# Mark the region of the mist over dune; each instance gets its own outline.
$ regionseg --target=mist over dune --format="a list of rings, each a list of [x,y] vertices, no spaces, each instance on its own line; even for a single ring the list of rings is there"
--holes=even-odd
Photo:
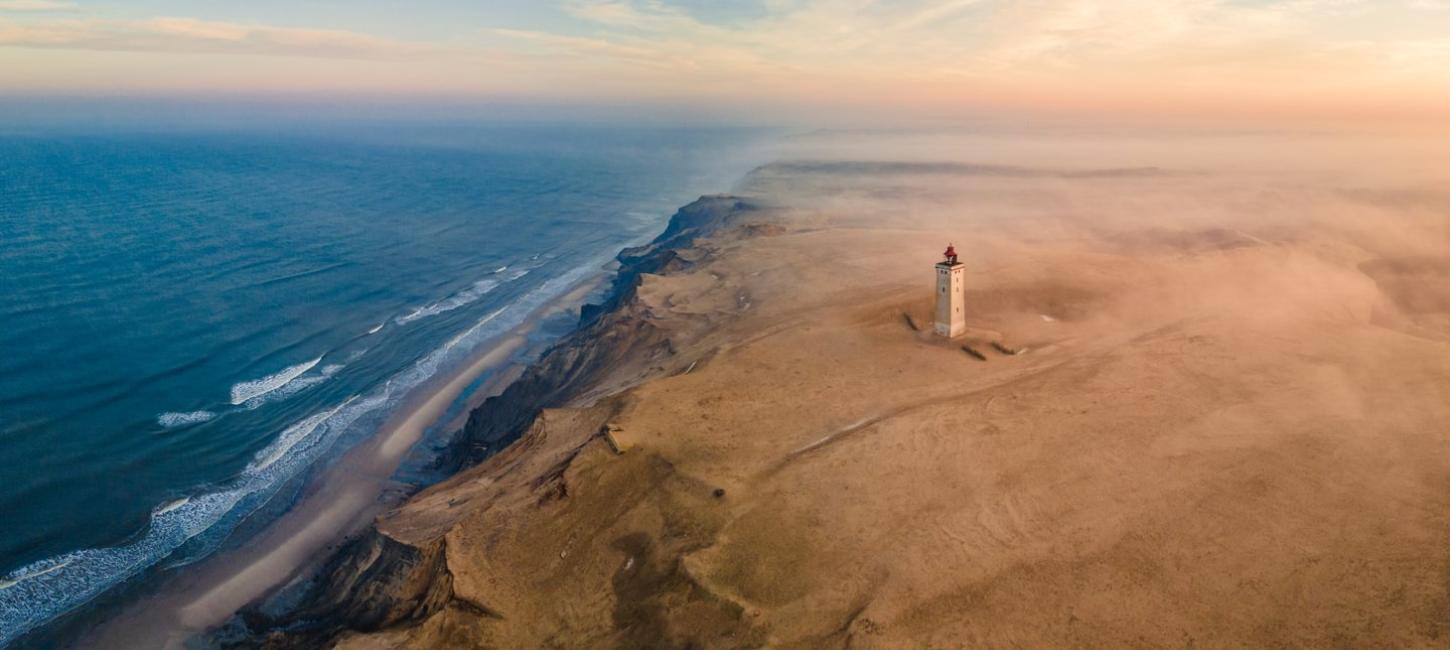
[[[837,647],[1432,645],[1443,633],[1444,555],[1434,550],[1450,528],[1443,423],[1450,414],[1450,302],[1442,289],[1450,241],[1450,205],[1430,159],[1393,155],[1394,143],[1280,136],[1247,137],[1211,155],[1188,140],[1143,135],[1079,140],[992,135],[890,138],[811,134],[787,144],[781,161],[754,170],[730,196],[706,197],[679,212],[665,238],[626,255],[624,292],[502,394],[481,406],[452,447],[465,469],[385,516],[338,558],[290,615],[262,605],[247,619],[282,645],[337,640],[342,648],[535,647]],[[967,266],[968,334],[951,342],[930,334],[933,265],[949,241]]]

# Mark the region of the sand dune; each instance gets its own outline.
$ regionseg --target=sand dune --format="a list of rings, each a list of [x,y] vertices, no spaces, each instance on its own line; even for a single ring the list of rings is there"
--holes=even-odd
[[[1443,259],[1415,249],[1446,250],[1446,222],[1377,207],[1372,224],[1342,193],[1207,174],[960,174],[944,180],[940,169],[875,172],[874,167],[793,165],[761,169],[742,190],[766,208],[739,216],[730,229],[695,241],[670,271],[643,276],[633,313],[668,340],[670,355],[651,362],[646,381],[546,409],[521,441],[379,520],[378,533],[392,542],[443,553],[441,594],[407,620],[342,635],[345,648],[540,647],[856,648],[1421,646],[1442,644],[1447,625],[1444,539],[1450,534],[1449,354]],[[931,264],[949,239],[969,266],[971,330],[965,340],[943,342],[909,325],[930,322]]]

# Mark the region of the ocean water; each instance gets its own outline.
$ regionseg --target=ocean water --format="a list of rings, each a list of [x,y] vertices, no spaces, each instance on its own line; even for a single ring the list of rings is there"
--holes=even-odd
[[[756,162],[758,132],[714,129],[392,123],[323,128],[147,130],[66,128],[17,130],[0,136],[0,645],[153,567],[189,563],[211,551],[290,480],[377,427],[406,392],[477,352],[481,346],[601,268],[618,250],[658,234],[672,210],[700,194],[724,191]]]

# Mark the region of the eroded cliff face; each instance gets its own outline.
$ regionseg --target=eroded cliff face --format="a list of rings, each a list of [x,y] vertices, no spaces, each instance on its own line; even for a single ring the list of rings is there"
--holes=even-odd
[[[644,380],[667,364],[671,353],[670,337],[683,335],[681,331],[667,332],[649,308],[638,300],[638,288],[644,275],[671,275],[689,268],[707,252],[693,246],[696,239],[705,238],[743,222],[759,212],[758,206],[734,196],[703,197],[678,211],[658,238],[648,245],[624,250],[618,256],[620,267],[606,301],[583,308],[580,329],[545,354],[501,394],[491,398],[470,414],[467,424],[442,458],[455,470],[475,464],[516,439],[542,407],[587,402]]]
[[[711,253],[709,240],[743,227],[746,236],[763,225],[750,220],[761,215],[758,207],[745,199],[710,195],[680,209],[654,242],[619,253],[620,268],[604,303],[584,307],[579,328],[549,349],[501,394],[490,398],[470,415],[466,425],[439,458],[456,476],[422,493],[337,551],[296,603],[282,609],[254,607],[240,616],[251,634],[230,634],[225,645],[283,648],[325,646],[339,638],[421,625],[428,645],[444,646],[456,627],[502,618],[494,603],[513,600],[509,595],[476,593],[473,583],[460,587],[450,567],[460,550],[449,546],[473,544],[457,527],[478,517],[499,518],[498,525],[507,526],[505,503],[530,502],[541,508],[553,503],[568,503],[568,477],[595,458],[618,453],[606,432],[608,419],[624,406],[619,393],[654,376],[682,371],[695,360],[676,358],[676,346],[706,333],[712,320],[671,317],[670,311],[640,296],[643,284],[687,273]],[[638,537],[620,543],[638,550],[655,586],[675,579],[668,567],[653,566],[649,539]],[[669,468],[646,462],[643,470],[665,481]],[[625,501],[612,498],[613,507],[600,507],[600,513],[616,511]],[[464,646],[477,647],[477,635],[470,634]],[[648,607],[628,616],[649,617]],[[621,589],[639,589],[640,585],[622,584]]]
[[[381,630],[356,627],[340,637],[339,648],[384,648],[681,647],[699,646],[720,638],[734,638],[749,646],[764,640],[752,630],[746,608],[697,581],[681,558],[712,544],[728,519],[727,499],[716,486],[680,472],[663,456],[637,449],[621,450],[612,439],[611,419],[630,407],[625,399],[607,399],[589,408],[545,410],[524,438],[481,465],[416,498],[397,513],[379,522],[379,534],[421,548],[443,540],[449,598],[419,623],[415,617],[397,618],[400,625]],[[393,593],[415,595],[415,590],[398,588]]]
[[[319,573],[318,582],[310,589],[306,599],[298,608],[279,617],[252,611],[243,613],[244,621],[253,629],[269,631],[262,636],[229,641],[231,645],[281,648],[316,647],[326,644],[342,630],[373,631],[421,621],[453,603],[451,576],[446,567],[444,541],[437,539],[415,544],[405,543],[371,528],[336,554]]]

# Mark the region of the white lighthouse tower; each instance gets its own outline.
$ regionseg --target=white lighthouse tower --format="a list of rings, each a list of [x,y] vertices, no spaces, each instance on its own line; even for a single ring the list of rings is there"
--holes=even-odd
[[[953,246],[949,244],[944,254],[945,259],[935,265],[936,271],[936,303],[934,332],[940,336],[955,337],[963,334],[966,330],[964,307],[965,299],[965,265],[959,262]]]

